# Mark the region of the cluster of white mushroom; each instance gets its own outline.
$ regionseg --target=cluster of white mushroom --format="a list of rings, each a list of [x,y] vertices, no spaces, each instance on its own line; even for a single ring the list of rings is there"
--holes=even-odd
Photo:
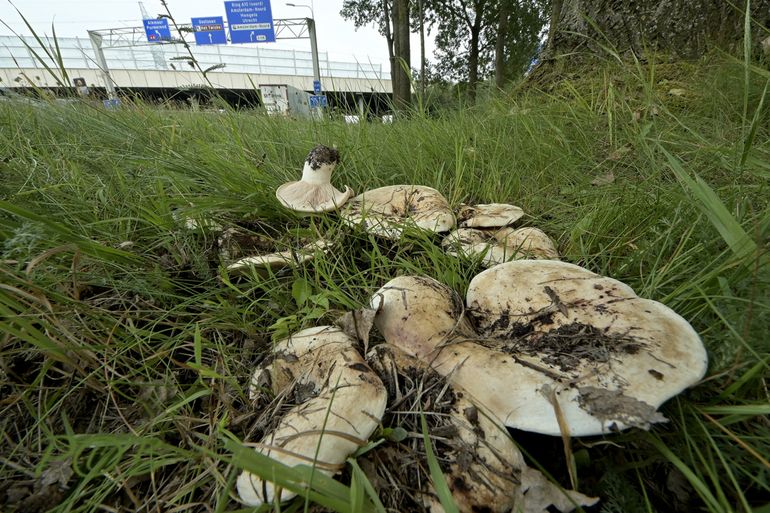
[[[396,241],[407,226],[438,232],[452,231],[441,244],[449,254],[481,255],[488,269],[472,279],[464,302],[448,287],[427,277],[403,276],[393,279],[372,295],[369,311],[385,341],[368,352],[365,359],[356,351],[357,340],[336,327],[325,326],[304,330],[279,343],[269,364],[256,369],[251,387],[254,394],[265,388],[280,396],[301,385],[310,399],[293,407],[255,449],[286,464],[310,463],[323,473],[335,474],[347,458],[372,435],[386,412],[388,371],[414,369],[440,376],[453,391],[450,417],[456,447],[474,448],[469,454],[446,455],[445,480],[460,511],[506,511],[541,512],[552,506],[563,512],[597,501],[578,492],[561,490],[527,465],[505,427],[564,437],[599,435],[667,420],[656,409],[665,401],[699,381],[707,369],[707,353],[698,335],[685,320],[661,303],[638,297],[628,285],[561,261],[551,240],[537,228],[511,228],[524,214],[518,207],[496,204],[461,208],[456,217],[439,191],[423,186],[399,185],[370,190],[345,202],[353,191],[340,192],[328,182],[339,157],[335,150],[319,146],[308,155],[302,181],[283,185],[276,194],[283,205],[306,213],[340,209],[343,221]],[[276,500],[274,486],[245,471],[238,480],[239,495],[246,504],[257,505]],[[431,483],[421,496],[425,509],[442,512]],[[283,492],[281,501],[293,495]]]

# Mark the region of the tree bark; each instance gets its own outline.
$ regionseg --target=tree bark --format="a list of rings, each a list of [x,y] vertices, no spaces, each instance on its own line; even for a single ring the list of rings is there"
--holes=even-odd
[[[495,52],[495,84],[498,89],[502,89],[505,82],[506,73],[505,44],[507,37],[509,13],[504,2],[500,2],[497,29]]]
[[[696,58],[702,55],[713,45],[730,50],[740,48],[743,38],[743,18],[744,0],[733,0],[734,8],[727,0],[556,0],[553,5],[554,18],[550,22],[555,29],[549,40],[548,57],[556,57],[560,54],[582,52],[607,55],[607,46],[622,56],[626,56],[631,52],[640,57],[650,51],[666,53],[674,58]],[[770,20],[770,0],[752,0],[751,9],[756,22],[766,26]],[[756,37],[760,32],[754,24],[753,31]]]
[[[383,13],[384,19],[384,27],[386,42],[388,47],[389,59],[391,74],[391,82],[393,90],[396,91],[398,78],[395,73],[397,60],[396,62],[394,51],[394,39],[391,30],[392,23],[391,19],[391,15],[389,7],[389,0],[382,0]]]
[[[408,107],[411,103],[411,86],[409,72],[411,68],[410,59],[410,36],[409,0],[394,0],[393,7],[394,49],[394,67],[392,71],[393,89],[394,93],[393,97],[396,108],[402,109]]]
[[[485,0],[477,0],[473,2],[474,10],[474,18],[473,23],[469,26],[470,30],[469,66],[468,97],[471,103],[475,102],[478,79],[479,55],[480,36],[485,4]]]
[[[418,0],[420,21],[420,60],[421,58],[420,67],[420,93],[421,101],[424,101],[425,96],[426,78],[426,63],[425,40],[425,36],[424,19],[425,17],[424,4],[423,0]]]

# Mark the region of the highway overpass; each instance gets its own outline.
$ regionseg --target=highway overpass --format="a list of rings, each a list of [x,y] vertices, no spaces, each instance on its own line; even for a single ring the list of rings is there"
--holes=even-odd
[[[183,44],[150,44],[143,41],[143,29],[109,29],[98,33],[104,38],[103,51],[111,81],[120,94],[136,94],[147,97],[183,97],[204,92],[209,86],[201,73],[195,69],[190,54]],[[313,88],[312,59],[309,51],[275,49],[265,45],[226,45],[196,46],[192,43],[190,50],[202,70],[211,69],[205,76],[224,98],[234,97],[258,102],[256,90],[261,84],[286,84],[311,93]],[[56,42],[42,38],[43,46],[33,37],[0,36],[0,87],[18,90],[41,88],[61,89],[55,75],[62,79],[56,56],[60,55],[70,81],[77,76],[83,78],[92,92],[104,94],[106,80],[89,37],[59,37]],[[355,106],[361,98],[367,104],[385,105],[392,90],[390,76],[380,63],[337,60],[330,59],[328,54],[321,52],[319,56],[321,77],[324,91],[329,94],[332,105],[344,107]]]

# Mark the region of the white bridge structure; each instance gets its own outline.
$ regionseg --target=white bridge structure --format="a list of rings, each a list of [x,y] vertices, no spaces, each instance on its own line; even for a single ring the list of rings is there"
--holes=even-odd
[[[314,89],[311,51],[274,49],[267,44],[241,45],[215,45],[197,46],[190,41],[188,51],[183,40],[192,38],[185,35],[174,41],[150,44],[146,42],[144,28],[137,27],[89,31],[89,37],[36,38],[31,36],[0,36],[0,88],[22,89],[37,88],[61,88],[65,82],[61,69],[65,68],[69,87],[73,86],[72,80],[77,77],[84,78],[88,88],[110,92],[110,84],[116,90],[194,90],[210,88],[231,92],[256,91],[262,84],[284,84],[310,92]],[[342,94],[383,96],[392,93],[390,74],[378,63],[330,59],[327,53],[319,52],[321,81],[325,92]],[[285,39],[304,38],[302,34],[286,34]],[[287,26],[285,30],[302,30]],[[103,54],[104,62],[100,61],[99,51]],[[200,70],[209,70],[204,77]]]

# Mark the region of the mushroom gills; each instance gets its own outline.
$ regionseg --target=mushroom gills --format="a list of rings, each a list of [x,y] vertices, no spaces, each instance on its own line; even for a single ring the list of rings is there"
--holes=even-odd
[[[250,269],[265,270],[269,268],[274,269],[278,269],[286,267],[295,267],[314,258],[317,252],[327,253],[331,246],[331,242],[324,239],[319,240],[306,244],[296,251],[284,251],[271,253],[260,255],[254,255],[241,258],[226,266],[231,271],[245,272]]]

